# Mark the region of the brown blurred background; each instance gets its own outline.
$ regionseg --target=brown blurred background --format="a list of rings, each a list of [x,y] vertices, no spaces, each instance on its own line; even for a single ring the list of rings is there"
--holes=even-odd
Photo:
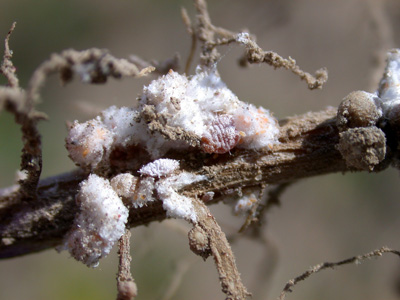
[[[240,99],[269,108],[279,118],[338,105],[343,97],[351,91],[360,89],[374,92],[382,70],[382,52],[399,45],[400,6],[398,1],[331,0],[247,0],[216,0],[209,3],[211,16],[215,24],[236,31],[247,28],[258,37],[258,44],[267,50],[273,50],[285,57],[292,56],[304,70],[312,72],[321,67],[328,67],[330,80],[322,90],[309,91],[304,82],[289,72],[262,65],[243,70],[235,63],[242,50],[237,47],[223,48],[224,57],[219,64],[220,75]],[[398,171],[391,169],[379,174],[337,174],[304,180],[291,187],[282,197],[282,205],[269,213],[264,234],[268,241],[266,245],[244,237],[232,244],[244,282],[254,294],[254,299],[275,299],[287,281],[319,262],[339,260],[384,246],[400,249],[400,205],[398,197],[400,190]],[[53,1],[49,0],[1,0],[0,5],[0,36],[2,41],[14,20],[18,23],[10,42],[21,83],[25,87],[32,71],[52,53],[68,48],[83,49],[91,47],[108,48],[117,58],[135,54],[147,59],[165,59],[180,52],[183,66],[188,53],[190,40],[180,19],[180,7],[185,6],[193,17],[193,2],[186,0],[150,0],[146,1],[122,0]],[[171,299],[223,299],[211,257],[205,263],[191,253],[182,227],[189,227],[183,222],[167,221],[132,230],[132,270],[139,289],[139,299],[164,299],[175,273],[188,266],[181,285]],[[20,258],[0,261],[0,299],[115,299],[117,262],[115,251],[100,263],[98,269],[90,269],[70,258],[67,253],[58,254],[54,249]],[[44,177],[74,169],[64,148],[65,121],[92,119],[95,111],[111,105],[134,105],[136,97],[151,78],[139,79],[111,80],[104,86],[83,85],[77,81],[62,88],[56,78],[51,78],[43,90],[41,104],[37,107],[51,118],[39,126],[43,135]],[[378,260],[369,261],[357,266],[349,266],[323,272],[298,285],[287,299],[400,299],[400,259],[389,255]],[[19,130],[8,113],[0,112],[0,188],[12,184],[19,162],[21,144]],[[230,207],[219,205],[211,208],[227,234],[234,234],[244,221],[231,215]]]

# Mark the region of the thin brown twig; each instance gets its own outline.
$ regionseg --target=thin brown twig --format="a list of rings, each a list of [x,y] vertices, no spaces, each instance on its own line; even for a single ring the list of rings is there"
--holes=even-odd
[[[133,300],[137,295],[137,289],[136,284],[132,276],[130,269],[131,260],[132,260],[130,253],[130,240],[131,234],[129,230],[127,229],[124,235],[120,238],[119,243],[119,264],[117,276],[117,287],[118,291],[117,300]]]
[[[154,72],[153,70],[152,74],[160,75],[164,75],[168,73],[171,69],[177,72],[180,68],[180,56],[177,52],[174,56],[167,59],[161,61],[155,60],[153,60],[147,61],[138,56],[133,54],[129,56],[129,61],[136,65],[138,68],[145,69],[150,67],[154,67]]]
[[[114,57],[105,50],[94,48],[82,51],[77,51],[72,49],[66,50],[58,54],[54,54],[37,68],[30,79],[27,94],[28,102],[32,105],[39,96],[40,89],[44,84],[47,78],[54,73],[59,73],[61,79],[63,83],[67,83],[71,81],[74,75],[80,76],[82,82],[89,83],[101,84],[106,82],[108,77],[120,78],[125,77],[138,77],[145,76],[155,69],[152,65],[141,70],[134,64],[125,59],[119,59]]]
[[[296,75],[300,77],[301,80],[305,80],[308,86],[310,90],[322,88],[322,86],[328,79],[328,73],[326,68],[322,68],[316,71],[314,76],[309,73],[304,71],[299,67],[294,59],[290,57],[286,59],[282,57],[278,54],[272,51],[265,51],[260,47],[256,43],[249,35],[248,37],[240,39],[240,42],[244,44],[246,48],[246,52],[244,56],[240,59],[240,65],[245,66],[249,63],[251,64],[258,63],[266,63],[276,68],[284,68],[291,71]]]
[[[16,26],[16,22],[13,22],[13,23],[5,39],[5,47],[2,65],[1,64],[0,71],[7,79],[8,81],[8,86],[12,88],[16,88],[19,87],[19,82],[18,78],[16,74],[16,69],[12,62],[12,54],[13,56],[12,50],[10,50],[9,44],[9,40]]]
[[[269,191],[267,197],[263,196],[266,191],[266,187],[263,187],[260,197],[260,201],[263,201],[255,206],[253,210],[249,214],[245,222],[240,229],[239,232],[244,232],[248,229],[250,229],[250,235],[256,238],[261,238],[261,233],[260,231],[265,223],[265,218],[268,211],[274,206],[280,206],[280,197],[286,189],[294,183],[294,181],[288,181],[290,182],[285,182],[278,185]]]
[[[182,7],[181,10],[181,15],[182,19],[187,31],[189,34],[191,38],[191,45],[190,50],[185,66],[185,74],[189,74],[190,69],[194,56],[196,49],[197,44],[197,40],[196,33],[186,9]]]
[[[241,281],[240,274],[237,268],[234,255],[224,233],[207,207],[204,203],[196,199],[193,199],[197,214],[198,221],[194,225],[193,229],[189,235],[191,249],[195,253],[201,256],[205,259],[208,255],[212,254],[218,273],[222,290],[226,295],[226,300],[242,300],[246,299],[251,295]]]
[[[232,32],[223,28],[217,27],[212,24],[209,14],[206,1],[204,0],[195,0],[194,4],[197,11],[196,19],[197,19],[196,31],[195,31],[197,39],[202,43],[202,52],[200,58],[200,64],[207,66],[211,66],[220,59],[220,55],[216,48],[218,42],[221,38],[225,39],[229,39],[236,35]]]
[[[350,258],[336,262],[327,262],[316,265],[312,267],[308,270],[295,278],[288,281],[285,286],[281,294],[278,298],[278,300],[284,300],[288,292],[292,292],[292,288],[299,282],[305,280],[314,274],[326,269],[332,269],[339,266],[350,264],[359,264],[363,261],[374,257],[378,258],[382,256],[383,254],[387,253],[391,253],[396,255],[400,257],[400,251],[391,249],[386,247],[382,247],[382,248],[374,250],[365,254],[361,255],[354,256]]]
[[[16,73],[16,69],[12,62],[12,52],[9,47],[9,40],[16,26],[16,22],[14,22],[5,39],[5,49],[0,71],[8,79],[8,86],[0,91],[0,102],[1,106],[14,115],[16,123],[21,124],[23,147],[21,159],[21,171],[27,176],[19,181],[20,187],[18,192],[26,199],[36,198],[36,189],[39,181],[42,168],[41,136],[37,128],[37,122],[46,118],[44,114],[35,111],[33,105],[30,105],[25,93],[19,87],[19,82]]]
[[[326,69],[322,68],[316,71],[314,76],[304,71],[298,66],[295,60],[290,57],[286,59],[275,52],[271,51],[264,51],[261,47],[260,48],[248,32],[245,38],[239,38],[240,33],[235,33],[226,29],[219,27],[213,25],[210,18],[205,0],[195,0],[195,6],[197,10],[197,25],[196,36],[202,44],[201,64],[207,66],[211,66],[219,60],[220,56],[216,48],[218,46],[227,45],[233,43],[243,44],[246,48],[246,52],[239,61],[240,66],[245,66],[256,63],[266,63],[276,68],[284,68],[291,71],[302,80],[306,81],[308,88],[312,90],[321,88],[328,78],[328,73]]]

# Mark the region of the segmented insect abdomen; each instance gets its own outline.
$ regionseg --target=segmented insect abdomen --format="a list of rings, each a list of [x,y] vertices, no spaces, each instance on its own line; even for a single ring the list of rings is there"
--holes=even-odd
[[[240,133],[236,130],[233,118],[230,116],[225,114],[223,115],[219,115],[208,127],[208,129],[201,139],[201,145],[204,152],[211,153],[216,153],[220,154],[228,152],[237,145],[240,139]]]

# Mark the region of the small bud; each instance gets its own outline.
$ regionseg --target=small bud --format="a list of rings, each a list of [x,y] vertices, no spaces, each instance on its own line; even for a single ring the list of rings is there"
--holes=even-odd
[[[209,240],[207,234],[201,227],[197,226],[195,226],[190,230],[188,234],[189,240],[189,245],[191,250],[196,254],[202,257],[203,257],[204,260],[208,258],[211,254],[211,250],[209,244]]]
[[[340,131],[343,131],[349,128],[363,127],[367,127],[376,125],[377,121],[382,117],[382,110],[379,106],[380,100],[376,95],[362,91],[354,91],[345,97],[341,103],[338,108],[337,119],[337,125]]]

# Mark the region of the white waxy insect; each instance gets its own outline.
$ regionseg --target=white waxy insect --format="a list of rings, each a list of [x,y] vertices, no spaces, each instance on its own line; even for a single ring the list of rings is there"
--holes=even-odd
[[[179,161],[171,159],[164,159],[162,158],[147,164],[141,168],[138,172],[142,175],[154,177],[162,177],[168,175],[172,173],[179,168]]]

